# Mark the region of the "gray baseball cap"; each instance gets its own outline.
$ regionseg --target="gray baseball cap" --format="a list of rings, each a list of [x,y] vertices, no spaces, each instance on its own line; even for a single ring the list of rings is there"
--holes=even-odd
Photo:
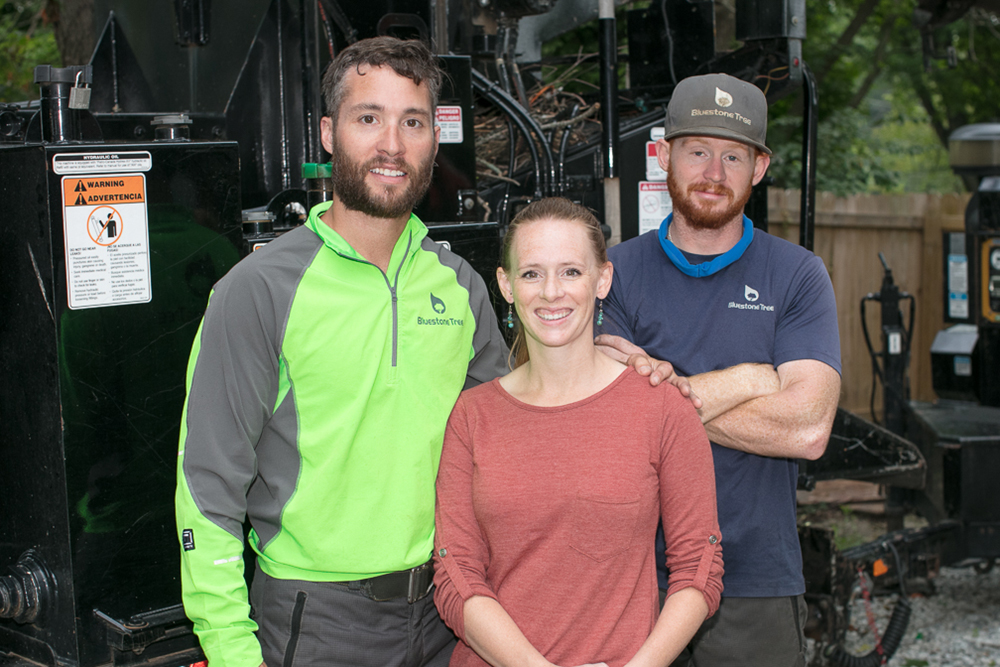
[[[754,146],[767,154],[772,152],[765,146],[767,123],[767,101],[762,91],[755,85],[725,74],[709,74],[687,78],[678,83],[669,102],[665,124],[665,139],[683,136],[707,136],[733,140]]]

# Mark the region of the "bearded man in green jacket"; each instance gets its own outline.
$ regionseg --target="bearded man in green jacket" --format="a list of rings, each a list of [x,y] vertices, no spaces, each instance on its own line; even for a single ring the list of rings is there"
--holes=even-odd
[[[323,146],[331,153],[335,197],[311,210],[308,221],[245,259],[215,286],[191,354],[180,442],[176,502],[184,603],[211,667],[288,667],[304,665],[446,665],[455,640],[437,616],[430,593],[435,481],[445,423],[461,389],[505,373],[506,352],[482,278],[463,260],[427,237],[427,227],[411,212],[428,188],[440,131],[433,116],[443,74],[423,43],[382,37],[358,42],[341,52],[324,75],[323,90],[329,116],[322,119]],[[257,564],[250,599],[244,582],[243,522],[248,517]]]

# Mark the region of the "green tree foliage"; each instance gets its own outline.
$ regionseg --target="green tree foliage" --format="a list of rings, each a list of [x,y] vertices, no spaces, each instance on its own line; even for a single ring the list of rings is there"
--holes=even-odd
[[[39,64],[49,64],[61,66],[62,60],[56,45],[54,29],[46,8],[47,2],[43,0],[19,0],[0,3],[0,102],[13,102],[37,98],[38,93],[33,81],[34,67]]]
[[[808,36],[804,44],[804,56],[819,80],[817,188],[843,195],[868,192],[934,191],[941,192],[961,190],[961,182],[947,166],[947,137],[953,130],[970,123],[997,121],[1000,110],[1000,18],[976,7],[960,20],[929,31],[935,45],[930,59],[925,58],[920,30],[914,25],[916,0],[807,0]],[[770,142],[777,153],[772,171],[780,187],[798,187],[799,178],[802,100],[794,97],[773,105]]]
[[[867,115],[849,107],[832,111],[818,126],[817,147],[817,190],[828,192],[841,196],[865,192],[882,192],[895,190],[900,175],[886,163],[884,148],[876,138]],[[801,118],[793,115],[784,115],[773,119],[769,125],[769,134],[781,138],[768,141],[774,152],[769,173],[774,178],[778,187],[799,188],[801,179]]]

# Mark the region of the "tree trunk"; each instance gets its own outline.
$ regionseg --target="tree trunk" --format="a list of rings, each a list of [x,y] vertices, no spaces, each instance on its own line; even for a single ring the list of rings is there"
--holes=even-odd
[[[63,66],[88,64],[96,44],[96,31],[94,23],[94,0],[48,0],[46,10],[54,19],[55,35],[57,46],[63,59]]]
[[[884,56],[895,26],[896,17],[891,15],[884,20],[878,44],[875,50],[872,60],[872,67],[869,73],[859,89],[855,93],[849,104],[850,107],[856,109],[864,99],[884,67]]]
[[[910,81],[917,95],[928,114],[932,126],[941,143],[946,150],[948,149],[948,138],[950,134],[950,129],[946,127],[941,117],[941,113],[935,107],[931,93],[922,77],[911,72],[909,76]]]
[[[853,41],[857,34],[874,12],[881,0],[864,0],[851,22],[828,52],[828,56],[817,70],[816,75],[817,85],[821,84],[824,78],[828,75],[847,48]]]

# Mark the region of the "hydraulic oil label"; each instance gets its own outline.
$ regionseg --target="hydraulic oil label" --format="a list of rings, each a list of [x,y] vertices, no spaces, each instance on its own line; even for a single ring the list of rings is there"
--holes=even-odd
[[[98,174],[88,175],[64,176],[62,180],[63,208],[68,303],[70,310],[144,303],[151,301],[151,285],[149,259],[149,242],[145,174]]]
[[[152,165],[151,154],[147,151],[124,151],[122,152],[83,153],[61,153],[53,156],[53,173],[64,175],[73,174],[87,174],[117,172],[142,172],[149,171]]]

